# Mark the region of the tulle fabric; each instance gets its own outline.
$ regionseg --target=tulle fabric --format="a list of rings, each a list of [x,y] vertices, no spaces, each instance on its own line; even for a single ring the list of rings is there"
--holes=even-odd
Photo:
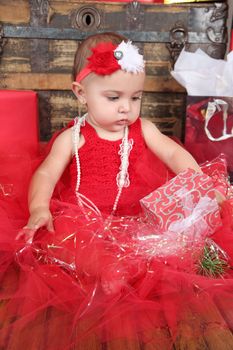
[[[198,240],[187,240],[184,246],[180,244],[178,231],[173,239],[167,238],[166,233],[158,232],[148,218],[142,213],[136,216],[113,217],[106,215],[98,215],[91,210],[85,210],[76,203],[65,201],[64,191],[57,190],[56,195],[51,203],[55,229],[54,234],[42,228],[36,233],[32,244],[25,244],[23,239],[15,240],[17,233],[27,222],[26,193],[29,179],[35,163],[23,157],[20,162],[13,161],[14,167],[7,165],[8,174],[1,179],[4,191],[1,192],[0,207],[0,244],[1,248],[0,263],[0,319],[1,323],[0,338],[0,346],[4,349],[33,349],[40,350],[91,349],[137,350],[183,348],[230,349],[233,345],[233,337],[231,332],[233,327],[233,280],[232,271],[233,243],[232,230],[233,206],[231,198],[221,205],[222,226],[208,237],[203,233]],[[218,252],[225,262],[227,267],[219,277],[207,276],[200,273],[199,266],[205,245]],[[150,182],[150,172],[145,174]],[[67,199],[71,194],[67,191]]]

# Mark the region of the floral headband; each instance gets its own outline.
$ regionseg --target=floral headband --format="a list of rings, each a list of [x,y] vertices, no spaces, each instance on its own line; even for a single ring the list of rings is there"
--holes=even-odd
[[[76,77],[76,82],[80,83],[86,76],[93,72],[98,75],[109,75],[120,69],[125,71],[130,72],[135,74],[144,71],[145,64],[142,55],[138,53],[138,48],[130,41],[126,42],[122,41],[118,46],[113,44],[112,42],[103,42],[99,43],[96,47],[92,48],[92,55],[87,58],[88,63],[79,73]]]

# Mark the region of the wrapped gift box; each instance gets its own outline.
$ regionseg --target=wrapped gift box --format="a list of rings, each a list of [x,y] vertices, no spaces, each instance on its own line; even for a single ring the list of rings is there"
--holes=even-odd
[[[37,97],[37,93],[32,91],[1,90],[0,91],[0,146],[1,154],[10,150],[17,153],[21,153],[21,151],[33,152],[37,150],[38,146],[38,118]]]
[[[215,196],[215,192],[211,178],[208,175],[195,172],[194,170],[189,169],[181,173],[165,184],[141,200],[141,204],[147,214],[153,221],[161,232],[186,230],[195,224],[203,227],[203,221],[209,234],[215,231],[221,224],[220,214]]]

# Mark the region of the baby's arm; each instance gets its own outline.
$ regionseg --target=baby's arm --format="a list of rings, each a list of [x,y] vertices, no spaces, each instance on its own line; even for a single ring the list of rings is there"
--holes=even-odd
[[[142,130],[145,141],[149,149],[159,158],[176,174],[188,168],[194,169],[195,171],[202,172],[196,161],[194,159],[189,152],[188,152],[182,147],[177,143],[165,135],[163,135],[153,123],[145,119],[142,119]]]
[[[48,156],[46,158],[36,171],[32,178],[29,191],[29,207],[30,217],[28,222],[26,228],[36,230],[44,225],[48,230],[53,231],[53,227],[52,216],[49,209],[50,201],[52,195],[57,182],[71,159],[72,153],[72,144],[71,129],[67,129],[57,137]]]

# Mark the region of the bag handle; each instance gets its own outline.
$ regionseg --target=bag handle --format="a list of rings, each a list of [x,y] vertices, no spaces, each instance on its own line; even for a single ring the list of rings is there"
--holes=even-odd
[[[208,138],[212,141],[220,141],[228,139],[232,137],[233,137],[233,129],[232,127],[231,133],[227,133],[227,124],[228,112],[227,114],[228,108],[228,104],[226,101],[219,99],[214,99],[214,101],[212,102],[208,102],[208,104],[205,116],[205,122],[204,126],[205,132]],[[213,137],[208,128],[209,121],[210,121],[214,114],[215,114],[216,110],[221,111],[222,109],[223,113],[223,129],[222,136],[218,137],[217,138]]]

